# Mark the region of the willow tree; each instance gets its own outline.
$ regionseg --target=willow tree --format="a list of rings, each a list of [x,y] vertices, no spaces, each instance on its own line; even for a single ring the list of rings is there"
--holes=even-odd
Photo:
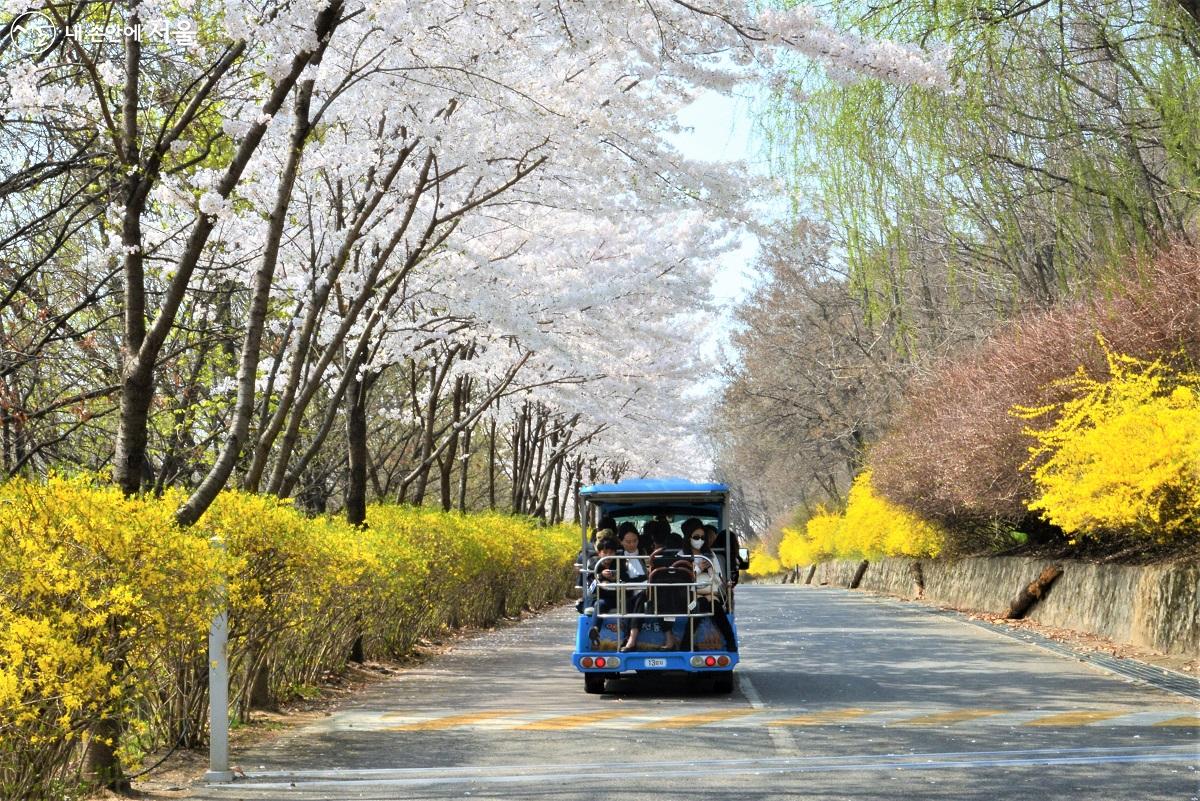
[[[1194,238],[1200,191],[1200,34],[1193,8],[1165,0],[1061,0],[1029,3],[899,0],[869,8],[839,0],[829,10],[842,24],[865,33],[945,48],[955,90],[943,93],[867,80],[843,84],[801,69],[779,85],[767,124],[778,169],[819,216],[828,221],[850,269],[853,290],[865,299],[872,316],[902,321],[897,346],[909,353],[937,347],[962,324],[955,315],[982,307],[1001,317],[1021,303],[1049,304],[1107,272],[1130,254],[1147,252],[1173,237]]]

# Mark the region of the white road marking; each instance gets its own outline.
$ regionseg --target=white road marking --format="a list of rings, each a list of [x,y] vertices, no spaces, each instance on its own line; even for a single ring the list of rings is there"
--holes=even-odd
[[[791,756],[796,754],[798,750],[797,744],[792,734],[788,729],[767,723],[767,731],[779,755],[784,756]],[[753,708],[759,712],[766,711],[766,707],[748,674],[743,672],[735,673],[739,688]]]

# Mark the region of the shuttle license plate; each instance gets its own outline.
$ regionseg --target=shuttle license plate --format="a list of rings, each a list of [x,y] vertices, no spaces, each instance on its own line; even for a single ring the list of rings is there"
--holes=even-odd
[[[667,666],[667,660],[663,658],[647,658],[644,662],[645,667],[650,668],[659,668]]]

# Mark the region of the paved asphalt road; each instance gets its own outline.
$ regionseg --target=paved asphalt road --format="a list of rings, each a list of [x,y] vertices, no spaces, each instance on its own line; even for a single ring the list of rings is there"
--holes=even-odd
[[[720,697],[659,679],[611,682],[605,696],[585,695],[581,676],[569,664],[575,614],[570,606],[466,641],[453,652],[375,687],[331,716],[234,759],[249,776],[232,784],[196,788],[196,797],[211,799],[405,799],[488,798],[689,801],[704,799],[978,799],[1183,800],[1200,800],[1200,709],[1187,699],[1116,677],[1013,639],[896,602],[835,589],[756,585],[739,588],[738,611],[743,648],[734,694]]]

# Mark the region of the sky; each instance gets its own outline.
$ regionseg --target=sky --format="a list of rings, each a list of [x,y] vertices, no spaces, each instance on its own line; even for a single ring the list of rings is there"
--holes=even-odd
[[[761,155],[762,145],[755,133],[751,99],[706,90],[693,103],[682,109],[678,116],[680,123],[688,132],[670,137],[673,144],[687,157],[708,162],[743,160],[755,165],[765,174],[765,162]],[[757,255],[757,243],[746,239],[741,247],[725,255],[713,284],[714,299],[723,305],[735,303],[746,294],[750,280],[746,269]]]
[[[755,128],[753,113],[754,98],[744,95],[729,95],[709,90],[699,95],[695,101],[681,110],[677,116],[685,132],[668,138],[687,158],[708,162],[741,160],[750,164],[757,173],[767,174],[763,143]],[[758,241],[748,234],[739,247],[723,255],[717,267],[711,290],[713,300],[720,309],[720,317],[711,337],[705,343],[706,356],[715,357],[728,340],[733,306],[746,297],[752,287],[753,279],[752,268],[758,253]]]

